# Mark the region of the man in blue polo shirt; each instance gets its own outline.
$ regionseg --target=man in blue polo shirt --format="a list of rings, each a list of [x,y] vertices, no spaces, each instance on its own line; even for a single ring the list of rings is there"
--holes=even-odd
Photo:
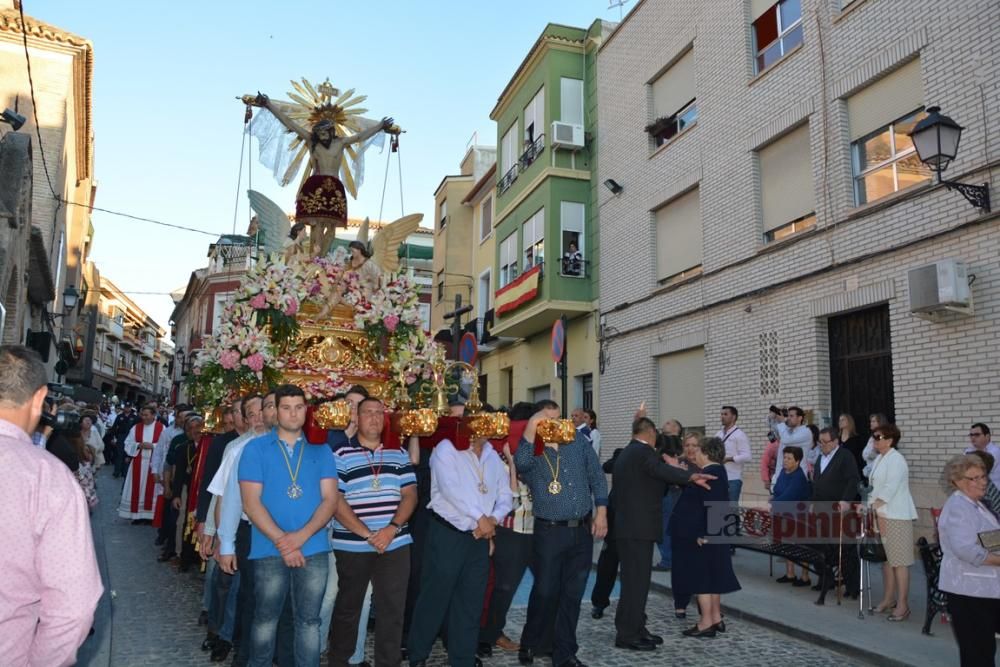
[[[294,649],[296,664],[318,665],[320,649],[320,610],[327,577],[329,543],[324,529],[336,510],[338,499],[337,471],[335,457],[328,447],[309,445],[302,432],[307,410],[303,391],[293,385],[282,385],[275,390],[277,425],[275,430],[251,441],[244,448],[239,464],[238,475],[244,508],[252,524],[250,560],[254,561],[255,612],[250,636],[251,646],[249,667],[271,667],[278,621],[290,591],[293,599],[295,632]]]

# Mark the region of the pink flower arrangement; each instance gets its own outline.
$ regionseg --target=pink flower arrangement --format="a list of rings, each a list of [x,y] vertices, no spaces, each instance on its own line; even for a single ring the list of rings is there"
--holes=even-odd
[[[395,314],[389,314],[383,318],[383,323],[388,331],[391,333],[395,332],[399,324],[400,320],[399,316]]]
[[[219,362],[222,367],[228,370],[234,370],[240,365],[240,353],[236,350],[224,350],[219,357]]]
[[[259,372],[263,370],[265,361],[263,356],[259,353],[254,353],[242,361],[247,367],[256,372]]]
[[[299,306],[298,301],[293,297],[291,297],[288,302],[288,304],[283,313],[288,316],[294,316],[298,310]]]
[[[267,305],[267,301],[264,292],[260,292],[251,299],[250,304],[254,309],[264,309]]]

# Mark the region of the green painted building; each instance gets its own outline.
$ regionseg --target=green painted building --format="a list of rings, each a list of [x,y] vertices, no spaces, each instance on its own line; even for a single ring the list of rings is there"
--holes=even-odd
[[[598,212],[596,204],[597,50],[611,26],[599,19],[585,29],[548,23],[502,93],[490,116],[497,124],[497,157],[494,226],[495,322],[491,332],[502,339],[519,341],[485,366],[498,364],[504,386],[493,400],[538,400],[550,386],[552,398],[559,398],[559,380],[553,379],[548,335],[554,321],[564,315],[570,320],[567,334],[571,377],[575,388],[567,398],[568,407],[596,407],[598,261]]]

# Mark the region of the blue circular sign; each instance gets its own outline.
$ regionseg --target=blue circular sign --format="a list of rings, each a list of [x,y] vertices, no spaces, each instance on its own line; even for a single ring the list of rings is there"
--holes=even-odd
[[[562,319],[557,319],[553,325],[551,336],[551,352],[553,361],[557,363],[561,361],[565,350],[565,328]]]
[[[464,362],[470,365],[474,365],[478,357],[478,347],[474,333],[470,332],[466,332],[460,340],[459,349],[459,359]]]

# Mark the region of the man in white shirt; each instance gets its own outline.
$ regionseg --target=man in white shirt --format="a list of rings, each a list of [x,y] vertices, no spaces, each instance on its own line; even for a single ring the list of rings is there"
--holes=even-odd
[[[742,487],[742,473],[744,464],[751,461],[751,448],[749,440],[745,433],[736,424],[738,417],[738,409],[732,406],[722,406],[720,414],[722,428],[714,435],[722,441],[725,447],[725,454],[724,465],[727,473],[729,501],[734,505],[738,504]]]
[[[1000,487],[1000,447],[991,441],[991,431],[988,425],[984,423],[975,423],[970,427],[969,436],[971,446],[965,450],[964,454],[968,454],[974,451],[985,451],[993,456],[995,463],[992,470],[989,473],[989,477],[993,484]]]
[[[420,592],[415,606],[408,639],[410,665],[423,666],[440,630],[447,621],[449,664],[470,665],[477,661],[476,652],[482,607],[489,571],[490,544],[497,526],[512,509],[512,494],[509,475],[498,455],[486,438],[473,435],[468,449],[460,451],[447,438],[437,444],[431,457],[431,500],[428,505],[431,515]],[[475,432],[475,422],[486,417],[480,413],[469,418],[470,431]]]
[[[804,424],[804,411],[796,406],[790,406],[787,410],[787,417],[784,423],[777,423],[774,429],[779,439],[778,449],[776,457],[777,462],[782,461],[784,447],[797,446],[803,448],[804,458],[808,458],[813,446],[812,432]],[[780,466],[776,471],[771,483],[772,490],[780,470]]]

